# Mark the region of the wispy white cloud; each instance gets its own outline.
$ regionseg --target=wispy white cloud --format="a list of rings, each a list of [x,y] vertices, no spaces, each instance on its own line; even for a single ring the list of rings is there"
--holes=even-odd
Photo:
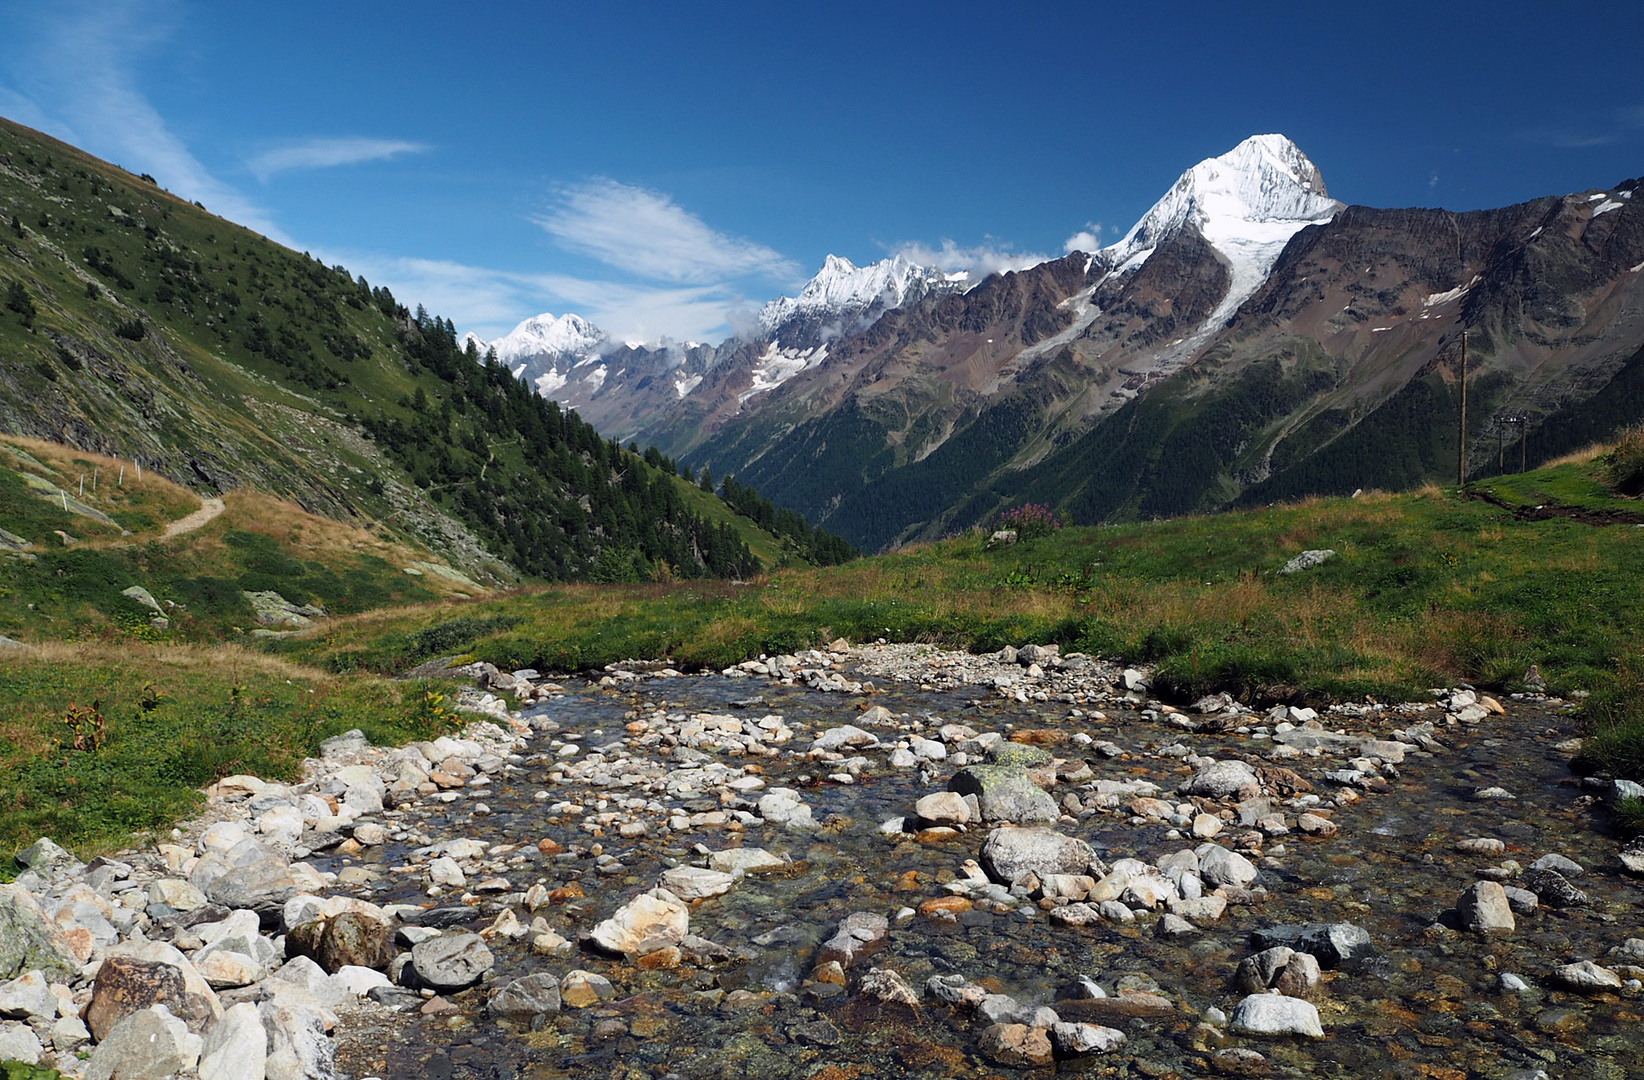
[[[1526,133],[1528,140],[1562,149],[1582,149],[1638,140],[1644,133],[1644,104],[1601,111],[1597,117],[1585,116],[1567,126],[1538,128]]]
[[[580,278],[568,275],[518,273],[445,260],[396,257],[346,251],[317,253],[325,263],[339,262],[377,285],[387,285],[401,302],[413,307],[420,302],[432,312],[453,318],[461,330],[491,340],[511,330],[522,318],[547,311],[563,314],[573,310],[620,341],[717,340],[728,333],[728,314],[744,300],[737,290],[721,283],[664,287]]]
[[[1103,245],[1101,240],[1102,224],[1094,222],[1087,222],[1085,228],[1075,233],[1064,241],[1063,249],[1066,254],[1076,251],[1089,252],[1099,251]]]
[[[717,231],[662,193],[608,179],[601,179],[562,189],[555,207],[531,219],[549,233],[567,251],[592,257],[611,266],[651,280],[687,284],[703,284],[751,275],[790,278],[798,271],[795,264],[769,247]]]
[[[315,138],[271,149],[253,157],[246,164],[261,182],[283,171],[336,167],[390,159],[407,154],[424,152],[430,149],[429,145],[403,140],[361,137]]]
[[[12,13],[6,76],[5,99],[45,131],[71,141],[134,172],[152,174],[170,191],[286,244],[291,242],[264,208],[213,176],[169,127],[136,83],[132,68],[137,59],[166,40],[174,13],[173,5],[162,0],[107,3],[94,0],[62,0],[23,14]]]
[[[1025,269],[1048,260],[1052,257],[1046,254],[1018,252],[1005,245],[995,245],[989,237],[980,245],[962,246],[949,239],[944,239],[939,248],[918,242],[906,243],[894,248],[891,252],[918,264],[936,267],[950,273],[967,272],[978,281],[990,274]]]

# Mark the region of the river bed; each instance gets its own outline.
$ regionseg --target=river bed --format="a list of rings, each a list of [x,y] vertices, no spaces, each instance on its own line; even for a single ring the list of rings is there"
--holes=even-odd
[[[1097,780],[1152,780],[1168,801],[1200,757],[1261,759],[1274,745],[1266,717],[1246,715],[1234,729],[1195,732],[1140,693],[1101,701],[1017,700],[987,684],[946,688],[880,676],[871,695],[826,693],[764,679],[707,675],[578,682],[523,715],[539,730],[525,759],[500,783],[395,812],[397,842],[370,852],[377,883],[356,892],[375,903],[428,902],[423,875],[392,872],[426,859],[429,842],[461,837],[503,846],[501,900],[470,893],[473,930],[493,924],[505,901],[540,883],[558,900],[531,910],[512,904],[524,924],[539,916],[573,944],[673,867],[732,846],[761,847],[791,860],[780,872],[744,876],[729,893],[691,904],[690,931],[741,955],[721,962],[650,967],[580,946],[542,956],[525,936],[492,940],[498,963],[487,984],[453,996],[442,1013],[385,1017],[379,1009],[345,1018],[337,1058],[343,1071],[392,1079],[597,1077],[640,1078],[1092,1075],[1161,1077],[1229,1074],[1336,1077],[1644,1078],[1644,1043],[1637,986],[1591,995],[1558,988],[1550,974],[1558,964],[1605,957],[1644,932],[1639,881],[1619,874],[1603,811],[1570,774],[1562,744],[1576,732],[1568,712],[1545,700],[1506,701],[1507,715],[1447,726],[1443,709],[1324,716],[1325,725],[1385,734],[1424,720],[1435,723],[1436,748],[1407,754],[1355,800],[1321,775],[1344,766],[1340,758],[1286,758],[1339,829],[1329,838],[1225,831],[1218,843],[1243,842],[1259,873],[1252,897],[1182,936],[1159,936],[1153,914],[1125,924],[1056,925],[1034,900],[925,913],[976,857],[989,828],[887,836],[880,826],[947,784],[955,769],[945,760],[894,769],[884,753],[899,737],[933,737],[946,722],[1005,734],[1025,732],[1060,759],[1089,764],[1091,777],[1055,786],[1054,798],[1084,797]],[[660,758],[667,746],[642,747],[644,725],[698,715],[778,718],[797,735],[772,756],[716,759],[802,797],[817,826],[669,827],[668,820],[741,804],[721,796],[672,801],[614,776],[604,785],[568,778],[566,763],[608,747],[609,757]],[[1373,942],[1368,956],[1326,972],[1315,1000],[1327,1037],[1316,1040],[1231,1034],[1225,1019],[1243,997],[1233,973],[1263,927],[1342,922],[1363,927]],[[1125,1033],[1119,1050],[1016,1068],[980,1049],[985,1020],[924,995],[930,976],[956,974],[1025,1003],[1058,1006],[1083,976],[1110,996],[1100,1021]],[[1512,935],[1486,937],[1456,929],[1453,908],[1479,871],[1554,853],[1581,865],[1588,904],[1521,915]],[[609,979],[611,999],[538,1018],[536,1030],[491,1019],[485,1004],[492,987],[522,975],[578,970]],[[1177,821],[1085,808],[1056,827],[1089,843],[1106,863],[1133,856],[1150,862],[1199,842]],[[850,969],[845,985],[811,980],[817,948],[852,911],[888,917],[884,947]],[[858,719],[870,705],[893,713],[855,773],[802,754],[815,736]],[[855,992],[870,967],[894,969],[922,996],[916,1009],[889,1007]],[[1169,1012],[1124,1017],[1111,1006],[1126,989],[1169,1001]],[[1506,850],[1494,858],[1456,850],[1464,838],[1499,838]],[[317,869],[342,872],[360,857],[314,857]],[[645,821],[645,835],[623,837],[618,822]],[[1520,975],[1527,989],[1504,990],[1503,975]],[[1511,798],[1478,798],[1493,787]]]

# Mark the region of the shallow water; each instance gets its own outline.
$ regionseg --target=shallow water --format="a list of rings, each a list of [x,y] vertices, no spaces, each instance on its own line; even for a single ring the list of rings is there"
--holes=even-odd
[[[928,783],[871,751],[872,773],[851,786],[820,781],[824,768],[796,757],[762,758],[768,784],[799,788],[823,828],[803,834],[772,827],[653,835],[634,841],[589,836],[578,820],[548,819],[546,807],[576,789],[549,783],[552,760],[534,761],[503,785],[421,813],[420,828],[433,838],[469,837],[529,847],[548,836],[569,847],[598,842],[625,867],[616,876],[595,872],[592,858],[562,856],[509,872],[515,888],[580,880],[588,897],[538,912],[572,941],[701,845],[765,847],[809,865],[794,876],[745,877],[730,893],[694,906],[691,932],[728,946],[755,948],[756,959],[713,967],[644,970],[585,952],[535,957],[523,942],[498,941],[494,982],[537,971],[603,973],[618,987],[616,1001],[551,1017],[540,1032],[506,1030],[484,1015],[484,987],[457,996],[454,1016],[404,1018],[398,1031],[346,1036],[343,1066],[397,1080],[449,1077],[809,1077],[1073,1074],[1162,1077],[1211,1075],[1210,1053],[1223,1046],[1246,1046],[1266,1055],[1273,1075],[1488,1077],[1644,1078],[1644,1042],[1638,994],[1589,998],[1546,988],[1554,965],[1593,958],[1644,932],[1640,884],[1614,872],[1615,839],[1605,834],[1553,745],[1573,733],[1570,719],[1544,706],[1510,704],[1508,717],[1439,732],[1447,752],[1407,756],[1391,789],[1335,814],[1341,831],[1330,840],[1283,837],[1283,853],[1260,864],[1267,897],[1182,940],[1154,937],[1152,920],[1079,928],[1054,926],[1032,905],[944,924],[922,917],[893,922],[886,947],[855,968],[894,967],[920,992],[928,976],[954,972],[1025,1001],[1049,1004],[1081,974],[1113,993],[1124,976],[1154,982],[1177,1009],[1170,1017],[1114,1022],[1130,1039],[1122,1050],[1033,1070],[1002,1067],[979,1056],[981,1022],[929,1001],[914,1015],[876,1014],[845,993],[823,1001],[806,984],[812,950],[852,910],[892,913],[935,896],[980,849],[982,830],[937,844],[895,843],[876,832],[881,820],[909,813],[917,797],[943,787],[953,768],[938,765]],[[1371,932],[1375,955],[1350,970],[1331,972],[1318,1006],[1329,1038],[1316,1042],[1230,1036],[1198,1026],[1208,1008],[1229,1012],[1242,996],[1231,980],[1255,930],[1280,923],[1355,922]],[[1110,710],[1107,722],[1067,718],[1065,705],[1026,705],[966,692],[924,692],[885,682],[871,701],[896,713],[965,723],[979,731],[1024,727],[1083,731],[1133,752],[1110,760],[1063,742],[1058,756],[1088,756],[1098,778],[1149,778],[1169,790],[1192,770],[1141,750],[1180,742],[1207,756],[1263,750],[1245,735],[1196,736],[1135,713]],[[730,703],[758,695],[748,715],[781,714],[798,733],[791,749],[856,716],[862,699],[721,676],[630,683],[616,690],[577,685],[539,709],[590,748],[619,740],[636,712],[735,712]],[[1489,859],[1453,851],[1456,839],[1497,836],[1521,864],[1555,851],[1589,868],[1575,883],[1593,898],[1590,907],[1520,917],[1515,935],[1489,940],[1433,926]],[[1168,824],[1131,825],[1124,813],[1098,813],[1061,826],[1110,860],[1133,855],[1150,861],[1194,842],[1167,838]],[[376,902],[422,900],[419,875],[406,875],[392,887],[365,894]],[[1287,762],[1330,794],[1320,775],[1339,759]],[[1520,973],[1536,990],[1515,995],[1498,989],[1502,972]],[[1479,802],[1470,793],[1486,785],[1507,788],[1516,800]],[[408,857],[403,845],[384,850],[388,867]],[[495,909],[480,906],[473,927],[488,924]]]

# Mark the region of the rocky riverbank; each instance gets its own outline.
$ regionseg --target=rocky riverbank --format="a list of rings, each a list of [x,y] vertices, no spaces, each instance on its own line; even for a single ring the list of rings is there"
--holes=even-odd
[[[392,750],[332,739],[297,786],[230,777],[212,791],[207,815],[156,848],[82,866],[48,844],[29,850],[29,870],[0,897],[1,939],[33,943],[0,960],[0,1054],[99,1078],[140,1044],[156,1053],[152,1076],[694,1076],[946,1075],[1048,1066],[1156,1076],[1230,1073],[1625,1076],[1644,966],[1636,856],[1603,833],[1598,796],[1568,781],[1557,702],[1447,691],[1426,703],[1252,712],[1223,697],[1178,710],[1150,698],[1146,673],[1032,645],[980,658],[917,646],[849,647],[755,660],[715,676],[687,676],[657,665],[620,665],[568,690],[530,673],[470,672],[527,705],[451,738]]]

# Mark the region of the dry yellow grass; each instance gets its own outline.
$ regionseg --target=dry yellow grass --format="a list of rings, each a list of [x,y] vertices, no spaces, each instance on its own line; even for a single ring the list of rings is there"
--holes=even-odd
[[[1614,450],[1617,444],[1612,443],[1595,443],[1547,462],[1538,467],[1548,469],[1566,465],[1591,463]]]
[[[29,664],[70,665],[85,668],[104,666],[131,665],[159,671],[211,671],[233,680],[249,674],[258,674],[287,679],[322,682],[335,678],[321,670],[235,644],[194,645],[188,644],[148,644],[130,641],[113,644],[97,641],[75,641],[47,640],[34,645],[29,651],[0,654],[0,671],[8,666]]]
[[[166,521],[197,510],[203,503],[197,494],[149,469],[143,470],[140,480],[135,463],[53,442],[15,435],[0,435],[0,451],[12,446],[44,465],[53,474],[44,477],[111,516],[130,509],[140,509]],[[83,537],[82,542],[95,546],[129,543],[150,539],[159,532],[158,528],[123,537]],[[0,452],[0,462],[25,471],[37,472],[12,455]]]

